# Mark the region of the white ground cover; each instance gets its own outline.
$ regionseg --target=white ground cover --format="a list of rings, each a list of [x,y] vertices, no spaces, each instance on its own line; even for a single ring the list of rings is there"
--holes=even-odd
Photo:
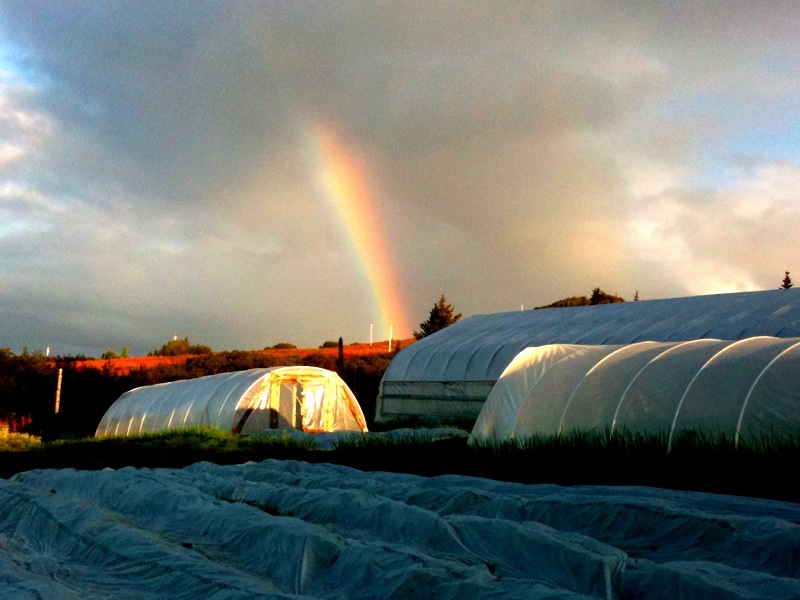
[[[574,487],[511,484],[458,476],[424,477],[383,473],[366,473],[340,466],[269,460],[262,463],[223,467],[203,462],[180,470],[127,468],[116,471],[45,470],[22,473],[0,483],[0,598],[113,599],[408,598],[703,598],[800,598],[800,504],[644,488]]]

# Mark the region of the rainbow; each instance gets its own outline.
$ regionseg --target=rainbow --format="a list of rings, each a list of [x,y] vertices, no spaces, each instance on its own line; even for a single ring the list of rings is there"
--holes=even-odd
[[[352,148],[348,147],[334,127],[322,125],[312,129],[312,136],[316,167],[321,189],[340,217],[372,293],[373,307],[377,314],[379,321],[375,323],[376,338],[380,339],[383,331],[388,339],[391,329],[395,339],[410,337],[411,331],[401,288],[401,281],[392,254],[387,250],[384,224],[374,207],[373,200],[375,196],[364,165]]]

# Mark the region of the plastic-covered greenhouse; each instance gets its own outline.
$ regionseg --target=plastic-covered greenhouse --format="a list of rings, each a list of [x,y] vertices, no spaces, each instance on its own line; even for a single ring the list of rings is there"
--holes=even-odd
[[[472,316],[404,348],[392,361],[383,378],[376,406],[376,421],[408,416],[447,417],[477,417],[493,386],[507,366],[524,348],[551,344],[614,345],[632,344],[642,341],[684,341],[709,338],[735,340],[757,336],[800,337],[800,289],[761,291],[542,310],[519,311]]]
[[[755,337],[736,341],[705,339],[682,342],[643,342],[630,345],[550,345],[525,349],[508,366],[491,392],[472,431],[470,442],[493,445],[536,435],[555,435],[576,431],[591,433],[610,431],[665,435],[669,446],[676,437],[687,431],[700,432],[713,438],[723,435],[730,440],[770,438],[774,440],[796,439],[800,428],[800,338]]]
[[[108,409],[97,428],[96,436],[127,436],[197,425],[213,426],[224,430],[250,433],[265,429],[293,428],[312,433],[326,431],[367,431],[367,426],[361,408],[351,391],[335,372],[316,367],[293,366],[252,369],[136,388],[125,393]]]

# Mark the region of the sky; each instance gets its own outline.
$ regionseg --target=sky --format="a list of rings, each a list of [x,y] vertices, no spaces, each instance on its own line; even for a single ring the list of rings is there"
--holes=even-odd
[[[626,298],[648,299],[778,288],[786,271],[800,273],[800,2],[391,1],[72,1],[0,0],[0,348],[98,356],[110,348],[145,355],[176,335],[215,349],[260,349],[283,341],[310,347],[343,337],[345,343],[410,337],[442,294],[464,315],[531,308],[599,288]]]

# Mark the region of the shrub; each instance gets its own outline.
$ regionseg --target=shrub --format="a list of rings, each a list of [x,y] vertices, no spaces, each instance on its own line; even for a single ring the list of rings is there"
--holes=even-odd
[[[17,451],[27,451],[32,449],[41,445],[41,438],[31,435],[23,433],[12,433],[5,429],[0,429],[0,452]]]
[[[309,366],[318,367],[330,370],[336,370],[336,358],[332,356],[320,352],[316,352],[308,355],[302,359],[302,365]]]
[[[151,351],[148,355],[161,356],[174,356],[211,354],[213,351],[209,346],[200,344],[190,345],[188,338],[180,339],[176,337],[167,342],[158,350]]]

